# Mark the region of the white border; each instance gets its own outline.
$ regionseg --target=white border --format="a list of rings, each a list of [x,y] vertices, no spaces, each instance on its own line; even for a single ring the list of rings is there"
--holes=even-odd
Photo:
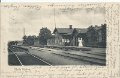
[[[1,2],[120,2],[120,0],[1,0]]]

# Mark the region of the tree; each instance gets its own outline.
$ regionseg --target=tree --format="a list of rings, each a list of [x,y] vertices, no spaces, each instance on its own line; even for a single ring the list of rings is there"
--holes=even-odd
[[[9,41],[8,44],[8,48],[12,46],[13,45],[17,45],[18,43],[18,41]]]
[[[27,44],[27,36],[25,34],[23,37],[23,44]]]
[[[23,44],[27,45],[31,45],[29,46],[34,45],[34,41],[36,37],[35,35],[31,36],[32,35],[26,36],[26,34],[23,38]]]
[[[52,36],[51,31],[47,28],[42,28],[41,30],[40,28],[39,39],[39,43],[42,45],[47,45],[47,40]]]

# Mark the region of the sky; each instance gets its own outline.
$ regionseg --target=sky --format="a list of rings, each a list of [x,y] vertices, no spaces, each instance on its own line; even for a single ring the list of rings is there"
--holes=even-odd
[[[105,9],[103,8],[76,8],[72,6],[66,6],[58,7],[57,5],[53,7],[54,6],[42,5],[36,5],[35,7],[33,3],[32,7],[23,5],[25,6],[23,7],[24,6],[17,8],[12,8],[8,10],[9,9],[4,10],[4,12],[2,12],[6,14],[6,21],[8,24],[7,31],[8,29],[9,35],[9,40],[21,40],[24,34],[24,27],[25,29],[25,35],[34,35],[38,36],[39,33],[41,28],[44,27],[46,27],[51,30],[52,33],[54,29],[55,28],[67,28],[70,26],[68,25],[73,25],[73,28],[86,28],[90,26],[91,25],[100,25],[105,23]],[[17,5],[16,5],[17,7],[19,6]]]

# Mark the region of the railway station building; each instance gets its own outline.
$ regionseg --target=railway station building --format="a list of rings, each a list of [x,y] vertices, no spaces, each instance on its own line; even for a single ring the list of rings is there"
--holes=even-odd
[[[96,26],[98,25],[92,26],[87,27],[89,28],[72,28],[72,25],[69,25],[69,28],[55,28],[53,32],[53,34],[47,41],[47,45],[50,46],[76,46],[91,47],[106,47],[106,24],[101,24],[101,26]]]

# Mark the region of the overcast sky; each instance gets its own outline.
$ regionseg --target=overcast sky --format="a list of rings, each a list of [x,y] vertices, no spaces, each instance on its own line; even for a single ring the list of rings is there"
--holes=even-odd
[[[8,15],[7,18],[8,16],[9,25],[8,29],[10,37],[10,40],[21,40],[23,35],[23,30],[25,27],[25,34],[28,35],[34,35],[38,36],[39,32],[42,27],[46,27],[50,29],[52,33],[55,27],[55,23],[56,23],[56,27],[61,28],[67,28],[70,26],[68,25],[73,25],[73,28],[86,28],[90,26],[91,25],[100,25],[105,23],[104,14],[105,16],[105,9],[103,8],[97,8],[93,9],[89,8],[70,9],[68,6],[68,9],[63,8],[65,7],[59,8],[55,8],[55,12],[54,10],[54,7],[41,7],[43,8],[31,9],[27,8],[11,9],[13,11],[8,12],[8,10],[5,11],[6,15]],[[54,17],[54,11],[55,13],[55,18]],[[16,35],[16,33],[18,34],[20,35]],[[54,22],[54,18],[55,20]]]

